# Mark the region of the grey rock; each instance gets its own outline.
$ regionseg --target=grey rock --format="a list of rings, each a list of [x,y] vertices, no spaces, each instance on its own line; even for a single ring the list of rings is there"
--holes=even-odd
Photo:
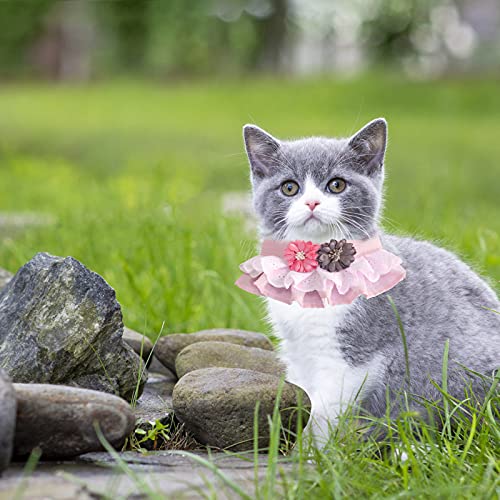
[[[214,367],[241,368],[253,370],[278,376],[285,375],[286,371],[285,367],[277,358],[274,352],[260,348],[243,346],[226,342],[212,341],[207,342],[200,342],[192,344],[184,348],[177,356],[175,365],[177,374],[179,378],[192,371],[204,368]]]
[[[71,387],[42,384],[14,384],[17,402],[17,419],[14,446],[14,456],[25,457],[37,446],[41,449],[43,458],[68,458],[92,451],[101,451],[104,449],[93,426],[97,423],[105,438],[113,447],[118,448],[122,446],[126,438],[134,428],[135,418],[129,405],[119,397],[95,391]]]
[[[258,468],[267,468],[269,461],[267,454],[258,454],[257,457],[252,456],[252,460],[235,454],[228,454],[223,452],[211,451],[208,456],[206,449],[191,451],[189,456],[180,453],[167,450],[153,451],[147,454],[143,454],[129,451],[119,452],[120,458],[134,469],[140,471],[145,470],[139,466],[147,466],[159,470],[165,470],[175,468],[193,468],[199,465],[191,459],[192,454],[205,459],[207,459],[221,469],[233,470],[242,469],[254,469],[256,464]],[[93,464],[101,466],[112,466],[116,464],[115,458],[109,454],[104,452],[93,452],[79,456],[76,460],[77,464]],[[291,470],[295,464],[284,458],[279,467],[288,466]]]
[[[227,479],[236,484],[248,498],[256,498],[256,484],[261,485],[269,475],[268,464],[268,457],[264,455],[259,456],[257,471],[253,459],[233,454],[219,453],[212,450],[209,455],[205,450],[188,455],[168,451],[152,452],[145,454],[130,452],[118,452],[121,460],[127,463],[127,472],[116,466],[116,460],[111,455],[102,452],[90,453],[77,458],[73,461],[46,461],[38,465],[35,471],[27,476],[24,470],[25,464],[20,462],[11,464],[0,482],[0,499],[7,500],[18,498],[29,500],[76,500],[121,499],[140,500],[148,498],[184,500],[196,500],[207,497],[215,497],[223,499],[241,499],[240,495],[227,486]],[[297,464],[288,457],[277,457],[279,471],[288,474],[293,474]],[[278,480],[276,487],[268,497],[283,498],[290,496]],[[217,465],[217,475],[193,459],[192,454]],[[305,462],[303,468],[312,467]]]
[[[175,381],[161,375],[157,377],[150,376],[148,381],[141,396],[138,400],[133,410],[136,417],[136,421],[138,426],[146,423],[153,422],[157,420],[164,424],[170,419],[173,413],[172,398],[172,393]]]
[[[281,380],[275,376],[250,370],[233,368],[206,368],[191,372],[182,377],[173,389],[173,405],[176,416],[199,442],[215,447],[235,451],[251,450],[253,446],[255,404],[260,403],[258,419],[259,441],[259,448],[266,448],[269,443],[269,432],[268,417],[272,415]],[[302,414],[302,423],[306,424],[311,405],[308,397],[302,389],[290,383],[284,382],[279,408],[284,428],[292,433],[296,431],[298,413],[296,407],[300,405],[304,410]]]
[[[171,334],[161,338],[156,344],[155,353],[158,359],[167,367],[175,373],[175,361],[178,354],[187,346],[197,342],[216,341],[228,342],[249,347],[256,347],[268,350],[272,350],[273,346],[268,337],[261,333],[242,330],[226,329],[214,329],[210,330],[203,330],[198,332],[187,334]]]
[[[16,418],[16,399],[13,387],[9,379],[4,372],[0,368],[0,474],[9,466],[12,453]]]
[[[174,411],[172,405],[172,391],[174,387],[175,381],[170,378],[160,375],[150,375],[148,381],[144,387],[144,391],[133,409],[135,415],[136,421],[134,434],[138,445],[142,448],[148,450],[160,449],[169,445],[172,434],[178,426],[174,418]],[[162,433],[155,433],[154,439],[148,438],[149,432],[156,427],[158,423],[166,427],[164,431],[167,437]]]
[[[0,289],[1,289],[6,286],[8,282],[12,279],[13,275],[13,274],[1,268],[0,269]]]
[[[124,327],[123,335],[123,339],[134,351],[137,355],[142,356],[143,360],[146,361],[148,368],[152,358],[153,344],[149,338],[137,332],[126,327]]]
[[[4,368],[14,382],[63,384],[99,390],[115,394],[129,400],[134,396],[137,387],[141,391],[147,377],[146,370],[140,370],[141,360],[122,339],[123,328],[121,309],[116,299],[114,290],[98,275],[90,271],[75,259],[55,257],[45,254],[38,254],[22,268],[0,292],[0,367]]]
[[[137,402],[133,410],[136,417],[136,428],[134,432],[135,445],[146,450],[182,449],[187,450],[199,448],[200,444],[195,441],[193,437],[186,432],[184,427],[175,417],[172,401],[172,393],[176,378],[159,374],[150,374],[142,395]]]
[[[176,381],[178,376],[157,359],[154,353],[153,355],[148,368],[148,372],[152,374],[160,374],[165,376],[174,381]]]

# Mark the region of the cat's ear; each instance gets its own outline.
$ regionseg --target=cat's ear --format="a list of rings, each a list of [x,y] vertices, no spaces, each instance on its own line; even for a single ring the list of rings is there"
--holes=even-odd
[[[277,155],[280,148],[280,142],[274,137],[255,125],[248,124],[243,127],[243,134],[245,146],[253,176],[257,178],[262,178],[268,176],[278,161]]]
[[[349,142],[349,146],[355,153],[360,166],[369,176],[382,170],[387,143],[387,121],[383,118],[377,118],[366,125],[351,138]]]

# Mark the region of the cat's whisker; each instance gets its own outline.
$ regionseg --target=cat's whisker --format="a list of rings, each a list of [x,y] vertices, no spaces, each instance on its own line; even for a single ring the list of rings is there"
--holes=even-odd
[[[344,225],[341,221],[342,220],[337,220],[338,223],[343,230],[346,234],[347,239],[354,239],[353,236],[352,232],[349,229],[349,228]]]
[[[328,226],[332,237],[338,239],[342,236],[343,236],[343,232],[339,224],[338,225],[338,221],[334,220],[333,222],[328,222]]]
[[[364,220],[373,219],[373,215],[371,214],[359,213],[361,212],[356,213],[348,212],[349,211],[342,210],[342,214],[354,217],[363,219]]]
[[[397,229],[401,226],[396,221],[392,219],[379,214],[376,217],[375,214],[368,214],[352,213],[347,211],[343,209],[342,212],[352,218],[361,222],[367,222],[370,218],[372,221],[376,219],[375,218],[379,221],[392,227],[393,228]]]
[[[359,224],[366,226],[372,223],[373,221],[373,217],[369,216],[370,217],[359,217],[355,215],[351,215],[343,213],[341,217],[345,219],[354,221],[358,223]]]
[[[342,219],[346,224],[350,224],[359,231],[361,232],[369,238],[371,236],[362,225],[358,222],[354,220],[349,218],[343,217]]]
[[[370,237],[370,236],[367,230],[358,222],[354,220],[347,218],[343,218],[343,222],[344,222],[347,224],[351,224],[355,228],[360,231],[367,236]]]
[[[356,205],[352,208],[372,208],[373,206],[373,204],[369,204],[371,205]]]
[[[358,213],[363,212],[364,209],[368,209],[372,210],[374,209],[373,205],[366,205],[364,206],[358,206],[350,208],[345,208],[341,209],[344,211],[348,211],[354,213]]]

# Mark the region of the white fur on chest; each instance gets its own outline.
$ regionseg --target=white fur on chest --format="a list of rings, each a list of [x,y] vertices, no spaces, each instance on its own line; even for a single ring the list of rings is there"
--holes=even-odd
[[[327,435],[329,424],[333,425],[340,412],[357,396],[359,391],[366,392],[378,376],[382,361],[378,356],[364,366],[351,367],[344,358],[341,350],[337,332],[347,321],[350,308],[356,307],[355,303],[323,308],[305,309],[296,304],[288,305],[268,298],[268,310],[275,334],[281,339],[279,354],[287,367],[287,380],[305,389],[312,402],[313,431],[317,434]]]

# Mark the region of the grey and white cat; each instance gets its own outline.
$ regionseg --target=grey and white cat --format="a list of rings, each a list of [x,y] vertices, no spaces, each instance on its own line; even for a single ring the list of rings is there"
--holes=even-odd
[[[300,239],[321,243],[333,238],[366,239],[378,234],[385,249],[401,257],[408,277],[388,292],[370,299],[360,297],[348,305],[328,306],[323,309],[304,309],[295,303],[290,305],[267,298],[270,321],[276,335],[281,339],[280,356],[287,366],[287,379],[305,389],[312,400],[312,425],[315,435],[326,437],[329,425],[334,425],[339,414],[355,396],[362,408],[377,418],[386,414],[388,389],[391,402],[391,415],[398,415],[402,402],[398,399],[403,389],[416,397],[409,402],[413,410],[420,411],[419,398],[434,401],[442,399],[432,381],[441,382],[445,342],[449,338],[448,392],[460,401],[466,398],[465,388],[471,386],[477,398],[485,395],[485,381],[471,375],[464,366],[490,379],[500,366],[500,315],[487,309],[500,310],[500,304],[492,289],[456,256],[427,242],[385,234],[379,224],[383,201],[384,161],[387,139],[387,122],[380,118],[369,123],[351,138],[335,139],[316,137],[282,142],[253,124],[244,126],[244,140],[250,164],[254,208],[259,218],[260,234],[263,239],[291,240]],[[409,354],[410,384],[407,383],[405,355],[402,337],[388,295],[392,297],[404,326]]]

